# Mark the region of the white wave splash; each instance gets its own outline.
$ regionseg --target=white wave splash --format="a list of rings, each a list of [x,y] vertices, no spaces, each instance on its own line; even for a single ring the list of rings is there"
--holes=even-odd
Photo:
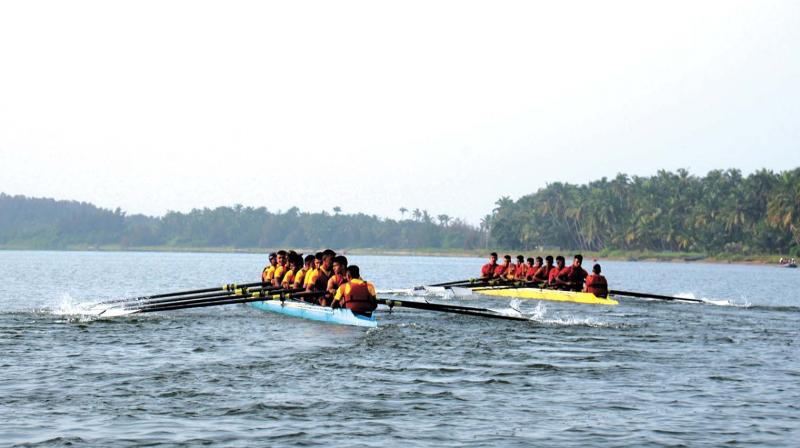
[[[720,306],[736,307],[749,308],[752,304],[746,300],[739,302],[726,299],[711,298],[705,297],[697,297],[694,293],[688,292],[683,292],[675,295],[677,296],[675,297],[693,300],[701,300],[703,303],[711,305]]]

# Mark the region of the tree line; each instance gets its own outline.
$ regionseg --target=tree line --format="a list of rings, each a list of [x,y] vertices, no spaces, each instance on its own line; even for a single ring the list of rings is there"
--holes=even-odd
[[[765,168],[746,177],[737,169],[711,171],[703,177],[691,175],[682,168],[675,172],[661,171],[650,177],[619,175],[612,179],[603,178],[581,186],[557,182],[515,201],[502,196],[493,212],[482,220],[481,229],[490,229],[490,242],[500,247],[530,249],[541,247],[554,247],[593,251],[612,250],[633,250],[749,254],[754,253],[800,253],[800,168],[776,173]]]
[[[435,219],[428,211],[416,209],[412,211],[410,219],[392,220],[364,214],[340,214],[341,208],[335,206],[333,214],[325,212],[314,213],[302,212],[296,207],[274,213],[263,207],[257,208],[240,206],[197,209],[184,213],[171,211],[160,217],[127,214],[118,208],[113,211],[82,202],[12,196],[0,193],[0,246],[42,249],[60,249],[78,246],[97,246],[146,247],[150,246],[195,247],[269,248],[284,247],[309,248],[333,247],[338,248],[421,249],[433,248],[456,249],[473,249],[480,246],[483,239],[479,230],[461,220],[439,214]]]

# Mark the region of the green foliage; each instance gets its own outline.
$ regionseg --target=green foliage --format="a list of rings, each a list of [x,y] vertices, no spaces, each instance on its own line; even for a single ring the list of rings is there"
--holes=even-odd
[[[414,220],[396,221],[363,214],[340,214],[340,207],[334,207],[335,214],[301,212],[296,206],[284,212],[273,213],[265,209],[240,206],[196,209],[188,213],[169,212],[162,217],[149,217],[141,215],[127,216],[118,209],[114,211],[102,209],[87,203],[30,198],[0,194],[0,246],[7,247],[46,249],[60,249],[76,246],[118,245],[124,247],[172,246],[177,247],[285,248],[354,248],[407,249],[430,248],[471,249],[478,247],[484,240],[479,230],[461,221],[442,214],[437,225],[428,212],[418,210]]]
[[[611,180],[604,178],[585,185],[554,183],[515,202],[506,197],[500,199],[492,216],[485,218],[482,225],[489,225],[492,244],[502,247],[526,249],[545,246],[553,246],[605,253],[616,250],[633,251],[729,253],[733,254],[798,252],[800,245],[800,168],[775,174],[768,170],[760,170],[745,178],[739,170],[715,170],[702,177],[693,176],[683,169],[674,173],[661,170],[652,177],[630,177],[621,173]]]

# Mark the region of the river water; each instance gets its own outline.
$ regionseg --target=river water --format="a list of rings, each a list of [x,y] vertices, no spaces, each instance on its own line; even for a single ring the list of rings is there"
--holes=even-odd
[[[503,321],[406,309],[378,313],[378,329],[334,326],[265,313],[237,305],[104,319],[76,314],[81,304],[100,300],[258,280],[264,256],[242,254],[54,252],[0,251],[0,446],[167,446],[209,444],[232,446],[554,446],[710,446],[730,444],[749,446],[797,446],[800,432],[800,271],[769,266],[608,262],[602,263],[612,288],[709,299],[713,305],[623,299],[614,307],[492,298],[427,297],[431,300],[503,309],[518,307],[531,322]],[[484,260],[464,258],[352,256],[364,275],[381,290],[474,277]]]

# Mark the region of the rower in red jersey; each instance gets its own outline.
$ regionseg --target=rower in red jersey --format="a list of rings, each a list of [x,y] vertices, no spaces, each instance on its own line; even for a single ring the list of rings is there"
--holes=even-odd
[[[599,264],[595,264],[592,269],[592,274],[589,274],[586,278],[586,282],[583,291],[591,293],[598,297],[607,298],[609,292],[606,278],[600,274],[601,270],[601,266]]]
[[[496,252],[492,252],[490,255],[489,262],[484,265],[481,269],[481,278],[490,279],[494,277],[496,269],[499,267],[497,260],[498,256]]]
[[[532,281],[538,283],[547,283],[549,279],[549,275],[550,271],[554,268],[553,263],[553,256],[548,254],[545,258],[545,265],[540,267],[533,276]],[[538,258],[541,259],[541,257]]]
[[[494,278],[507,279],[510,271],[513,279],[514,266],[511,260],[511,256],[507,254],[504,257],[503,265],[499,265],[495,272]]]
[[[525,280],[528,268],[525,264],[525,257],[522,255],[518,255],[514,273],[514,280]]]
[[[536,274],[543,265],[543,257],[539,256],[535,258],[528,258],[528,266],[525,278],[526,281],[530,282],[534,281],[534,278]]]
[[[565,262],[565,258],[560,255],[556,257],[556,265],[549,270],[548,277],[548,285],[551,287],[557,287],[557,279],[560,272],[564,268]]]
[[[581,266],[583,258],[581,254],[576,254],[574,257],[573,264],[559,271],[556,281],[557,285],[561,288],[568,289],[574,291],[581,291],[584,285],[584,281],[588,274]]]

